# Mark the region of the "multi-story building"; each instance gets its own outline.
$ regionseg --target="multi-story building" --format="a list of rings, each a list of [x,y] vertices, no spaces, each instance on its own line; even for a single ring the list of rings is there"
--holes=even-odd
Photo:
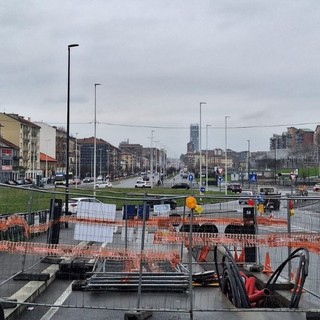
[[[57,128],[49,125],[43,122],[33,122],[41,128],[40,133],[40,169],[42,170],[44,178],[50,178],[57,171],[56,148],[56,144]]]
[[[108,176],[112,179],[116,178],[122,175],[121,156],[121,150],[109,143],[101,139],[96,138],[96,175]],[[94,177],[94,137],[88,137],[90,138],[77,139],[77,145],[79,149],[79,173],[80,178],[89,177]]]
[[[56,147],[56,151],[55,158],[57,161],[56,166],[56,170],[59,172],[65,172],[66,170],[67,150],[66,146],[67,140],[67,134],[64,128],[60,128],[52,127],[57,130],[56,131],[55,143]]]
[[[0,171],[0,182],[3,183],[7,181],[8,180],[17,180],[21,178],[19,168],[19,148],[15,145],[13,144],[1,137],[1,132],[0,134],[0,164],[1,162]]]
[[[315,131],[308,129],[298,129],[294,127],[289,127],[285,133],[284,131],[281,135],[275,134],[270,138],[270,150],[287,149],[300,150],[313,145],[315,141]]]
[[[128,140],[119,144],[119,148],[121,151],[121,158],[122,160],[125,164],[126,169],[125,169],[128,173],[130,172],[135,173],[141,170],[143,163],[143,146],[139,144],[130,144]]]
[[[147,167],[145,168],[146,172],[147,170],[159,172],[164,172],[166,171],[167,161],[167,153],[165,149],[159,149],[155,147],[154,148],[146,147],[148,148],[143,148],[143,158],[148,160],[147,161]]]
[[[190,124],[190,142],[193,144],[194,152],[200,152],[199,145],[199,124]]]
[[[19,164],[18,164],[21,177],[36,179],[36,175],[41,175],[40,164],[40,127],[34,123],[32,123],[29,117],[27,121],[24,117],[17,114],[12,114],[0,113],[1,135],[3,138],[17,146],[18,146],[19,150]]]

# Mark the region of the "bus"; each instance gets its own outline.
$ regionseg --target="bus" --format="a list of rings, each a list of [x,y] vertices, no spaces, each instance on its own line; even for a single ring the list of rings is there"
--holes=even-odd
[[[55,185],[66,185],[66,183],[67,175],[63,172],[57,172],[55,175]],[[68,177],[69,181],[69,185],[73,184],[74,183],[73,174],[71,173],[69,173]]]

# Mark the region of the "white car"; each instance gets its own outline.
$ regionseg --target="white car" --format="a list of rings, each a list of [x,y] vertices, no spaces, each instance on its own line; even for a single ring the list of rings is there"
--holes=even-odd
[[[149,181],[145,181],[137,180],[135,186],[135,188],[151,188],[151,182]]]
[[[90,198],[80,197],[78,198],[72,198],[68,199],[68,213],[71,214],[76,214],[77,212],[78,204],[79,206],[80,202],[91,202],[100,203],[102,202],[94,198]],[[62,212],[64,212],[66,211],[65,204],[64,204],[62,208]]]
[[[97,182],[95,186],[97,188],[110,188],[112,187],[112,183],[108,181],[100,181],[102,182]]]

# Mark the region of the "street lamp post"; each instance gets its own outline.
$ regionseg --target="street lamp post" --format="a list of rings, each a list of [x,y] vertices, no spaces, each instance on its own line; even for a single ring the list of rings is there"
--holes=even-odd
[[[78,150],[77,139],[78,133],[76,133],[75,146],[75,172],[76,178],[75,176],[76,181],[75,179],[76,183],[76,187],[77,189],[78,181]]]
[[[68,208],[69,188],[69,151],[70,131],[70,49],[74,47],[78,47],[80,45],[76,44],[71,44],[69,45],[68,46],[68,70],[67,91],[67,124],[66,151],[67,155],[66,164],[66,178],[67,176],[66,183],[65,204],[65,213],[68,214]]]
[[[206,127],[206,190],[208,190],[208,127],[209,127],[211,126],[207,124]]]
[[[199,132],[199,150],[200,160],[199,164],[200,170],[200,190],[202,186],[202,137],[201,133],[202,129],[202,122],[201,124],[202,118],[201,119],[202,113],[202,105],[207,103],[205,102],[200,102],[200,115]],[[200,192],[201,194],[201,191]]]
[[[90,149],[90,179],[94,178],[93,177],[93,153],[94,147],[89,147]]]
[[[227,119],[231,117],[227,115],[225,117],[225,195],[227,195],[227,188],[228,176],[228,172],[227,167],[228,169],[227,162]]]
[[[97,151],[96,149],[97,145],[96,140],[96,122],[97,124],[96,117],[96,87],[100,85],[102,85],[98,83],[95,83],[94,86],[94,152],[94,169],[93,176],[94,182],[93,186],[94,198],[96,195],[96,160],[97,162],[96,155]]]
[[[46,185],[48,182],[48,154],[47,156],[48,150],[48,142],[52,140],[51,139],[47,139],[45,140],[46,144],[46,157],[45,170],[46,174],[45,175],[46,181]]]
[[[100,164],[99,175],[101,178],[102,172],[102,150],[100,147],[99,152],[99,156]]]
[[[78,169],[79,180],[81,180],[81,144],[77,147],[79,147],[79,156],[78,161],[79,171]]]
[[[158,153],[157,144],[161,141],[156,141],[155,139],[154,143],[155,141],[155,172],[157,176],[158,172],[157,169],[158,165]]]
[[[250,140],[247,140],[248,146],[247,162],[247,167],[248,183],[250,189]]]
[[[109,180],[110,178],[110,153],[109,155],[110,151],[109,148],[107,151],[106,149],[107,155],[107,174]]]
[[[151,141],[150,156],[150,164],[151,180],[151,185],[153,188],[153,182],[154,184],[153,177],[153,136],[154,130],[151,130]]]

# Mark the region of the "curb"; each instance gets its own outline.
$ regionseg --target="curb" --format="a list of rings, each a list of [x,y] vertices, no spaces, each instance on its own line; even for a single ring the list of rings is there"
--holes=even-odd
[[[40,294],[44,292],[49,285],[54,281],[55,275],[59,268],[59,265],[52,264],[41,273],[49,274],[49,279],[46,281],[30,281],[24,286],[11,296],[7,298],[9,302],[12,301],[17,305],[12,308],[4,310],[5,320],[13,320],[25,310],[27,309],[28,305],[24,304],[17,304],[17,301],[24,302],[33,302]]]

